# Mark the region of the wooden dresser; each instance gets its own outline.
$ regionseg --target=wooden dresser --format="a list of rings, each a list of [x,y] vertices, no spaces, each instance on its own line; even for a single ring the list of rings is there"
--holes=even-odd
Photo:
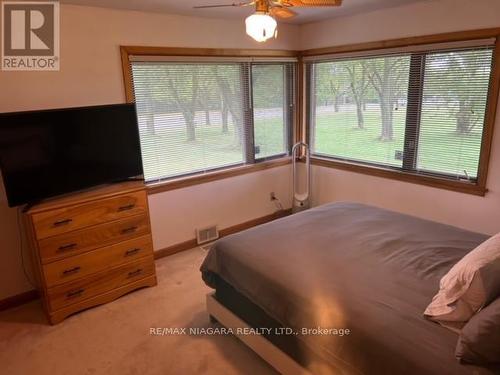
[[[52,324],[58,323],[71,314],[84,309],[111,301],[135,289],[156,285],[155,268],[146,189],[142,182],[127,182],[96,189],[58,199],[53,199],[30,208],[25,214],[26,226],[29,240],[34,256],[34,267],[44,308]]]

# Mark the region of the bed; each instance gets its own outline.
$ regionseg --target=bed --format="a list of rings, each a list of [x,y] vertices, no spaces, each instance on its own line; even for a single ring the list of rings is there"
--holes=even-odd
[[[201,267],[203,281],[215,290],[214,300],[250,327],[269,328],[269,333],[262,331],[262,337],[299,365],[313,373],[360,374],[426,374],[481,375],[500,373],[499,369],[460,365],[454,355],[458,334],[424,318],[423,312],[437,291],[440,278],[462,257],[486,239],[484,235],[390,211],[355,203],[332,203],[277,220],[221,239],[213,245]],[[276,328],[288,328],[291,334],[284,334]],[[319,327],[323,331],[313,331]]]

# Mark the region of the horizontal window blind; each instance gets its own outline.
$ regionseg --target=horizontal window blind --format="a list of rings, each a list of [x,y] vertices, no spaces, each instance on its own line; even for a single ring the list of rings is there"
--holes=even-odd
[[[317,63],[312,65],[313,85],[312,103],[310,107],[313,129],[311,142],[313,151],[316,155],[332,156],[339,159],[402,167],[402,154],[404,145],[406,109],[409,73],[410,56],[402,55]]]
[[[492,71],[493,47],[488,39],[482,47],[475,41],[469,46],[456,49],[448,48],[441,50],[422,48],[406,54],[385,54],[350,57],[342,55],[338,59],[319,57],[317,61],[309,56],[306,66],[310,128],[310,141],[314,155],[401,170],[409,173],[430,175],[455,180],[477,181],[488,98]]]
[[[132,67],[142,149],[145,177],[148,181],[201,172],[244,163],[244,118],[248,113],[243,92],[245,91],[244,68],[238,64],[201,64],[151,63],[134,63]]]
[[[290,128],[290,117],[286,112],[289,101],[288,90],[292,90],[287,73],[294,66],[293,62],[268,62],[253,63],[237,61],[233,62],[225,60],[195,62],[192,58],[182,62],[177,58],[172,61],[139,60],[131,62],[132,74],[142,148],[145,180],[153,181],[201,173],[250,163],[270,157],[287,154],[289,150],[287,133]]]
[[[255,140],[255,158],[260,159],[287,154],[290,148],[291,136],[290,132],[293,113],[293,64],[253,64],[252,69],[253,115],[255,132],[254,136]]]
[[[492,64],[492,48],[488,49],[429,54],[425,56],[425,75],[424,73],[420,123],[414,126],[419,126],[417,148],[417,157],[416,170],[446,174],[458,178],[469,178],[473,180],[477,178],[483,131]]]
[[[304,56],[302,61],[309,62],[332,61],[338,61],[342,59],[346,59],[350,60],[358,58],[364,58],[381,56],[400,55],[407,55],[437,52],[454,51],[468,49],[488,47],[494,47],[497,38],[486,38],[484,39],[479,39],[460,41],[438,43],[409,45],[401,47],[388,48],[368,50],[358,50],[346,52],[330,53],[314,56]]]

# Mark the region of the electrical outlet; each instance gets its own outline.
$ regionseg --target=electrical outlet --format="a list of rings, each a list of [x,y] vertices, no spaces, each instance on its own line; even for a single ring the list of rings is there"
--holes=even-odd
[[[270,200],[272,201],[276,200],[276,197],[275,192],[271,192],[270,195]]]

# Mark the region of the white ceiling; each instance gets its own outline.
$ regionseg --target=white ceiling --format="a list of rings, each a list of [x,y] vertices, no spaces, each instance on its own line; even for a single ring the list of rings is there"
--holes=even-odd
[[[158,12],[190,16],[227,19],[243,18],[252,13],[255,8],[249,7],[238,8],[234,7],[207,9],[193,9],[194,5],[228,4],[245,0],[60,0],[61,3],[75,4],[100,7]],[[418,2],[430,0],[343,0],[343,4],[339,7],[323,8],[293,8],[300,15],[286,22],[298,24],[319,21],[325,19],[351,15]]]

